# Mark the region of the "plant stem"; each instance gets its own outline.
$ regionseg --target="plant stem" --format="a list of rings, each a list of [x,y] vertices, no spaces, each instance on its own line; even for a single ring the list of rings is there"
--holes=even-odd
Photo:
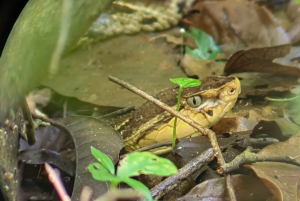
[[[265,97],[266,100],[277,102],[285,102],[294,100],[300,97],[299,96],[298,94],[297,96],[289,98],[275,98]]]
[[[119,182],[113,181],[111,181],[110,186],[110,190],[115,189],[118,187]]]
[[[173,130],[172,144],[172,148],[175,148],[176,144],[176,137],[177,139],[176,130],[177,120],[177,116],[175,116]],[[177,105],[176,110],[178,111],[180,110],[181,96],[183,88],[181,85],[179,88],[177,99],[178,97],[177,101]]]

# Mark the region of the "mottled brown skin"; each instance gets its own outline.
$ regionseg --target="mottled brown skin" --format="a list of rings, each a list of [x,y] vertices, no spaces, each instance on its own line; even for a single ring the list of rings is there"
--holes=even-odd
[[[159,115],[164,113],[165,111],[151,102],[147,101],[140,107],[136,110],[132,112],[122,116],[116,118],[109,122],[111,126],[120,132],[124,140],[129,138],[136,133],[137,129],[142,125],[146,124],[149,120],[155,118]],[[200,91],[204,91],[221,87],[226,83],[233,81],[236,78],[232,77],[223,77],[211,76],[203,79],[202,84],[198,87],[189,88],[183,89],[182,94],[182,98],[196,93]],[[177,100],[178,87],[171,89],[167,89],[161,92],[154,97],[172,107],[176,106]],[[138,137],[141,138],[152,130],[169,121],[173,117],[169,113],[165,113],[160,120],[159,118],[156,124],[151,127],[141,136]]]

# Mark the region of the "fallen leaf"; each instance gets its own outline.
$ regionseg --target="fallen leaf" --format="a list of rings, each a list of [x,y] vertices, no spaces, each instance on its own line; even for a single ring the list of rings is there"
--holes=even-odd
[[[251,130],[252,129],[254,125],[252,125],[250,121],[247,118],[243,117],[226,117],[222,119],[210,129],[212,129],[217,135],[218,135],[226,133],[232,134],[234,132],[238,132]]]
[[[108,191],[109,184],[106,182],[101,182],[94,180],[90,172],[87,171],[86,168],[89,164],[95,161],[94,157],[92,155],[90,150],[90,146],[93,146],[98,149],[110,156],[115,164],[119,159],[119,152],[123,147],[123,143],[121,137],[118,132],[114,130],[106,124],[99,120],[91,117],[79,116],[71,116],[64,119],[60,119],[60,122],[64,124],[72,133],[74,137],[75,144],[76,150],[76,174],[73,192],[72,196],[72,200],[76,200],[80,197],[80,193],[83,187],[84,186],[89,185],[92,189],[94,193],[93,196],[94,199]]]
[[[211,144],[209,140],[206,136],[195,136],[197,137],[185,138],[181,139],[176,145],[176,146],[172,151],[173,154],[181,157],[177,160],[180,160],[180,168],[191,160],[196,157],[207,149],[211,147]],[[250,132],[242,132],[237,135],[231,135],[228,137],[218,137],[217,140],[219,146],[228,146],[233,145],[236,141],[244,138],[249,136]]]
[[[220,76],[223,72],[223,68],[224,70],[225,63],[221,62],[218,62],[210,60],[200,59],[187,54],[185,54],[182,59],[181,62],[182,66],[184,69],[187,75],[191,77],[197,76],[199,79],[203,79],[205,77],[213,75]]]
[[[36,149],[34,150],[27,150],[20,152],[19,157],[21,161],[27,164],[31,164],[38,165],[48,163],[57,167],[61,170],[67,173],[71,176],[75,176],[75,164],[68,158],[62,155],[55,151],[44,149]]]
[[[273,62],[276,63],[281,64],[287,66],[291,66],[298,67],[299,69],[300,65],[299,63],[300,53],[300,46],[293,46],[288,54],[283,57],[274,59]]]
[[[264,99],[267,96],[272,96],[277,94],[284,95],[284,93],[289,93],[294,86],[297,81],[297,77],[281,76],[283,75],[269,73],[247,72],[241,72],[237,73],[231,74],[231,76],[235,76],[239,78],[241,83],[241,86],[242,90],[240,95],[238,96],[241,98],[247,98],[255,96],[256,97],[260,96]]]
[[[228,61],[225,66],[224,72],[228,73],[239,72],[244,72],[246,71],[251,72],[255,72],[276,73],[282,75],[296,76],[300,76],[300,69],[295,67],[281,65],[276,63],[271,62],[276,58],[284,56],[289,53],[290,49],[290,45],[281,45],[279,46],[268,47],[262,48],[256,48],[247,50],[243,50],[239,51],[232,55]]]
[[[298,42],[299,42],[300,38],[300,4],[295,1],[290,1],[286,10],[286,13],[291,23],[291,25],[288,29],[287,31],[291,39],[291,42],[294,44]]]
[[[228,0],[224,1],[198,1],[190,10],[185,19],[185,20],[190,22],[191,26],[195,27],[204,31],[212,36],[224,53],[225,52],[228,56],[235,52],[242,49],[258,47],[265,47],[286,44],[290,42],[289,36],[285,32],[285,31],[279,24],[273,15],[264,7],[257,6],[254,2],[249,1]]]
[[[258,162],[253,164],[244,166],[254,171],[261,180],[275,196],[278,201],[295,200],[299,200],[300,190],[299,192],[300,167],[293,165],[284,163],[276,162]]]
[[[287,140],[283,142],[273,144],[268,146],[261,150],[256,154],[259,156],[266,156],[264,157],[279,156],[288,157],[292,158],[297,161],[300,162],[300,132],[298,132],[298,133],[292,136]]]
[[[254,177],[242,175],[231,175],[232,184],[237,200],[250,201],[265,201],[270,195],[269,190],[264,186],[262,182],[258,179]],[[187,194],[181,198],[176,201],[216,201],[229,200],[227,193],[226,194],[227,189],[225,183],[224,178],[214,179],[208,180],[199,184],[195,187]]]
[[[64,58],[59,71],[52,79],[44,80],[43,84],[53,89],[64,96],[75,97],[83,101],[92,103],[97,105],[123,107],[138,106],[144,102],[144,99],[136,95],[123,87],[116,84],[108,80],[108,75],[110,74],[129,82],[148,93],[153,94],[165,88],[172,87],[172,83],[168,81],[170,77],[185,77],[185,75],[178,67],[171,55],[164,52],[160,45],[149,43],[148,38],[141,34],[133,36],[122,36],[93,45],[86,49],[81,48]]]

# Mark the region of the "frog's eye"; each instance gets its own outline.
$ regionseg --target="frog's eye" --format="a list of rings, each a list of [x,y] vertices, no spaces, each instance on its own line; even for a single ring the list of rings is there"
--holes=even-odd
[[[190,107],[195,108],[201,105],[202,101],[202,100],[201,96],[191,96],[193,97],[189,97],[187,100],[187,103]]]

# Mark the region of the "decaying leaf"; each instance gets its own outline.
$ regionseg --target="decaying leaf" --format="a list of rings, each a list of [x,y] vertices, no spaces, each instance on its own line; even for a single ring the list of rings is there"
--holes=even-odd
[[[287,140],[283,142],[277,143],[271,145],[266,147],[258,152],[258,156],[266,156],[264,157],[278,156],[289,157],[299,162],[300,162],[300,132],[298,132],[298,133],[294,135]]]
[[[60,168],[64,171],[72,175],[74,171],[74,164],[71,164],[69,160],[75,161],[74,155],[76,152],[76,167],[75,180],[72,199],[78,200],[82,187],[89,184],[92,188],[94,193],[92,198],[95,198],[105,193],[108,189],[109,184],[106,182],[100,182],[93,179],[91,173],[86,170],[86,167],[95,160],[90,151],[90,146],[93,146],[105,153],[116,163],[119,159],[119,152],[123,147],[123,143],[120,136],[117,132],[101,121],[92,117],[78,116],[69,116],[68,118],[58,120],[62,123],[70,130],[68,131],[54,126],[42,127],[38,127],[37,138],[37,143],[30,147],[23,139],[21,142],[21,146],[20,150],[22,151],[20,157],[25,163],[36,164],[42,164],[46,162],[53,164]],[[63,159],[68,156],[68,161]],[[75,142],[75,150],[73,144]],[[36,190],[32,188],[31,191]]]
[[[296,76],[300,76],[300,69],[294,67],[281,65],[276,63],[271,62],[276,58],[284,56],[289,53],[290,49],[290,45],[282,45],[278,46],[269,47],[261,48],[257,48],[246,50],[242,50],[237,52],[231,56],[225,67],[224,72],[230,73],[237,72],[242,72],[246,71],[251,72],[255,72],[276,73],[282,75]]]
[[[281,162],[258,162],[253,164],[244,166],[254,171],[257,175],[275,196],[279,201],[288,200],[297,200],[299,199],[298,195],[300,194],[299,188],[300,174],[300,167],[298,166]],[[300,163],[300,145],[300,132],[297,133],[288,139],[288,140],[270,145],[259,151],[257,154],[258,157],[283,157],[290,158]]]
[[[300,172],[300,167],[293,165],[284,163],[274,162],[259,162],[251,165],[246,165],[246,167],[253,170],[261,180],[275,196],[278,201],[295,200],[299,200],[299,196],[300,192],[299,190]]]
[[[86,171],[86,167],[95,160],[90,151],[90,146],[93,146],[98,149],[107,154],[113,161],[115,164],[119,158],[119,152],[123,147],[123,143],[119,133],[114,130],[106,124],[99,120],[91,117],[77,116],[71,116],[67,118],[59,120],[72,132],[74,137],[76,152],[76,175],[74,187],[72,196],[72,200],[76,200],[80,197],[80,193],[83,187],[87,185],[91,187],[93,191],[93,197],[94,199],[103,194],[108,190],[109,184],[106,182],[101,182],[94,180],[90,172]]]
[[[252,97],[256,97],[260,96],[264,98],[267,96],[273,96],[277,94],[282,96],[285,93],[289,93],[294,86],[297,81],[297,77],[281,76],[283,75],[269,73],[247,72],[241,72],[237,73],[231,74],[231,76],[236,76],[240,78],[241,85],[242,89],[241,94],[238,96],[241,98]]]
[[[280,117],[280,114],[274,110],[268,115],[263,113],[263,108],[261,111],[257,110],[255,111],[253,110],[249,111],[249,120],[253,122],[257,122],[257,124],[253,127],[251,136],[254,137],[261,134],[270,136],[280,140],[285,140],[290,136],[294,135],[300,128],[300,126],[292,122],[285,118]]]
[[[270,193],[260,180],[254,177],[242,175],[233,175],[232,178],[232,185],[234,189],[236,196],[237,200],[250,201],[265,201],[270,195]],[[226,193],[226,188],[224,178],[220,178],[218,179],[212,179],[201,183],[195,187],[186,195],[177,201],[214,201],[229,200],[228,196]]]
[[[291,26],[287,30],[290,37],[292,43],[295,43],[299,42],[300,38],[300,4],[295,1],[290,1],[288,5],[286,13],[288,17],[291,22]]]
[[[184,73],[177,67],[176,63],[170,54],[166,54],[159,44],[149,43],[148,38],[141,34],[134,36],[122,36],[103,42],[95,44],[86,49],[79,49],[71,54],[62,61],[60,70],[53,79],[44,80],[43,84],[53,89],[59,93],[69,97],[75,97],[83,101],[95,104],[95,105],[125,107],[137,106],[144,102],[144,100],[122,87],[108,80],[108,75],[111,74],[127,81],[141,89],[153,94],[165,88],[172,87],[172,83],[168,82],[170,77],[185,77]]]
[[[186,19],[190,22],[191,26],[201,29],[213,37],[216,42],[221,45],[220,48],[228,55],[242,49],[258,47],[266,47],[290,43],[290,39],[283,28],[279,24],[272,14],[264,7],[260,7],[251,1],[247,1],[227,0],[225,1],[198,1],[191,9]]]
[[[197,156],[202,153],[207,149],[211,147],[211,144],[209,140],[206,136],[195,136],[197,137],[185,138],[181,139],[176,145],[175,149],[172,150],[172,152],[175,156],[177,155],[181,157],[176,159],[177,164],[181,167]],[[231,135],[227,138],[219,137],[217,139],[219,146],[229,146],[234,144],[237,140],[242,139],[248,136],[250,133],[244,132],[246,133],[240,133],[240,135]]]
[[[221,75],[223,72],[223,68],[224,70],[225,63],[213,61],[214,60],[209,60],[196,58],[190,55],[186,54],[185,54],[182,59],[181,62],[182,66],[184,69],[187,75],[192,77],[196,76],[200,79],[201,79],[208,76],[215,75]]]
[[[70,176],[74,176],[75,174],[75,164],[68,158],[63,155],[62,155],[55,151],[44,149],[39,149],[35,150],[28,150],[24,151],[19,154],[19,158],[24,162],[28,164],[32,164],[37,165],[48,163],[52,165],[54,165],[70,175]]]
[[[250,121],[247,118],[243,117],[226,117],[222,119],[217,123],[217,124],[212,127],[212,129],[217,135],[226,133],[231,134],[234,132],[248,131],[252,129],[254,125],[252,125]]]
[[[273,62],[276,63],[281,64],[287,66],[291,66],[298,67],[299,69],[300,65],[299,63],[300,53],[300,47],[298,46],[292,46],[289,53],[283,57],[274,59]]]

